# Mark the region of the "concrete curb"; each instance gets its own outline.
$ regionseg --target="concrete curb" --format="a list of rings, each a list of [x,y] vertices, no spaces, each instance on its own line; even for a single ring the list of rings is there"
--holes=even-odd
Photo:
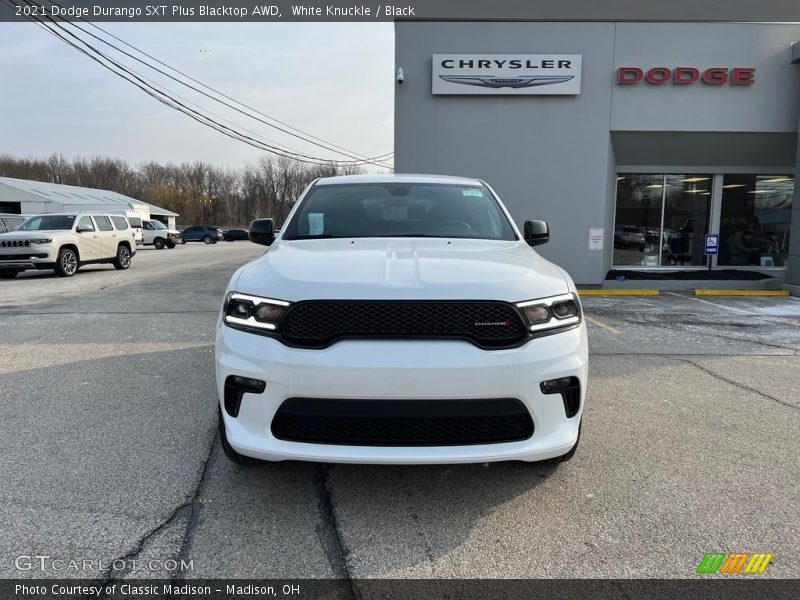
[[[697,296],[775,296],[786,297],[790,295],[788,290],[754,290],[732,289],[695,289],[693,293]]]
[[[660,294],[659,290],[655,289],[589,289],[585,290],[579,289],[578,292],[580,296],[659,296]]]

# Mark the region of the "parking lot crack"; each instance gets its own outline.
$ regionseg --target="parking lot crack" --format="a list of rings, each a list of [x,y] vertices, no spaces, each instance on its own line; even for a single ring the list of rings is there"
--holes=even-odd
[[[134,560],[142,553],[150,541],[174,523],[180,520],[186,520],[186,527],[176,561],[180,564],[181,560],[185,560],[191,544],[192,535],[198,519],[198,498],[204,483],[210,461],[217,439],[216,434],[217,426],[215,421],[213,427],[213,435],[209,444],[209,449],[201,466],[199,475],[187,500],[173,509],[163,521],[144,534],[127,553],[118,557],[111,562],[112,566],[122,560],[127,565],[132,565]],[[100,584],[104,587],[131,572],[131,567],[127,566],[120,570],[107,571]]]
[[[322,522],[317,528],[317,533],[332,571],[334,578],[347,580],[349,588],[349,597],[354,599],[358,597],[354,587],[348,564],[349,551],[342,537],[339,523],[335,513],[328,476],[331,466],[326,464],[318,464],[314,477],[314,484],[319,500],[318,504],[320,516]]]
[[[683,361],[697,368],[719,380],[735,386],[743,390],[751,392],[761,396],[767,399],[796,410],[800,409],[800,406],[789,403],[776,397],[772,396],[752,387],[722,376],[699,364],[691,360],[682,357]]]

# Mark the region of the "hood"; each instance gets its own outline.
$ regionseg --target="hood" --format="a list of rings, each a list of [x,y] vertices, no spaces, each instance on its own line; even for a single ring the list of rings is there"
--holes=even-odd
[[[0,239],[5,240],[17,240],[36,239],[52,237],[58,235],[69,234],[71,230],[32,230],[24,231],[17,230],[4,233],[0,233]]]
[[[563,270],[542,258],[523,242],[444,238],[429,239],[367,238],[278,241],[264,254],[241,269],[230,288],[241,292],[293,301],[309,299],[482,299],[514,302],[560,294],[568,291],[567,279]]]

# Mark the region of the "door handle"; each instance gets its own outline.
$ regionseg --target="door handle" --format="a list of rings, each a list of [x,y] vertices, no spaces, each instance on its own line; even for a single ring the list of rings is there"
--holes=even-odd
[[[95,239],[99,237],[98,235],[93,235],[93,239],[94,237]]]

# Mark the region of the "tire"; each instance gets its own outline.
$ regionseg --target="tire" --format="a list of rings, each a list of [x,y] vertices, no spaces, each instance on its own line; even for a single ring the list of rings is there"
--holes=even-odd
[[[203,242],[208,245],[214,243],[214,242],[213,238],[209,235],[205,235],[202,239]]]
[[[552,464],[556,465],[562,463],[570,461],[578,448],[580,440],[582,423],[579,428],[578,436],[574,445],[570,451],[563,455],[542,461],[540,464]]]
[[[167,242],[166,240],[166,246],[168,249],[172,249],[175,248],[176,245],[174,241],[172,241],[168,240]]]
[[[225,426],[221,410],[218,406],[218,424],[221,443],[223,451],[228,460],[238,465],[248,466],[260,463],[261,461],[238,453],[229,444],[225,430]]]
[[[160,250],[164,248],[166,244],[164,240],[163,239],[159,237],[160,238],[155,238],[153,244],[155,248],[155,249]]]
[[[16,277],[20,271],[16,270],[4,269],[0,271],[0,279],[12,279]]]
[[[59,277],[71,277],[77,272],[80,266],[79,258],[77,252],[70,248],[60,248],[54,270]]]
[[[118,270],[125,270],[129,268],[131,264],[132,260],[131,252],[129,247],[121,243],[118,247],[116,256],[113,262],[114,267]]]

